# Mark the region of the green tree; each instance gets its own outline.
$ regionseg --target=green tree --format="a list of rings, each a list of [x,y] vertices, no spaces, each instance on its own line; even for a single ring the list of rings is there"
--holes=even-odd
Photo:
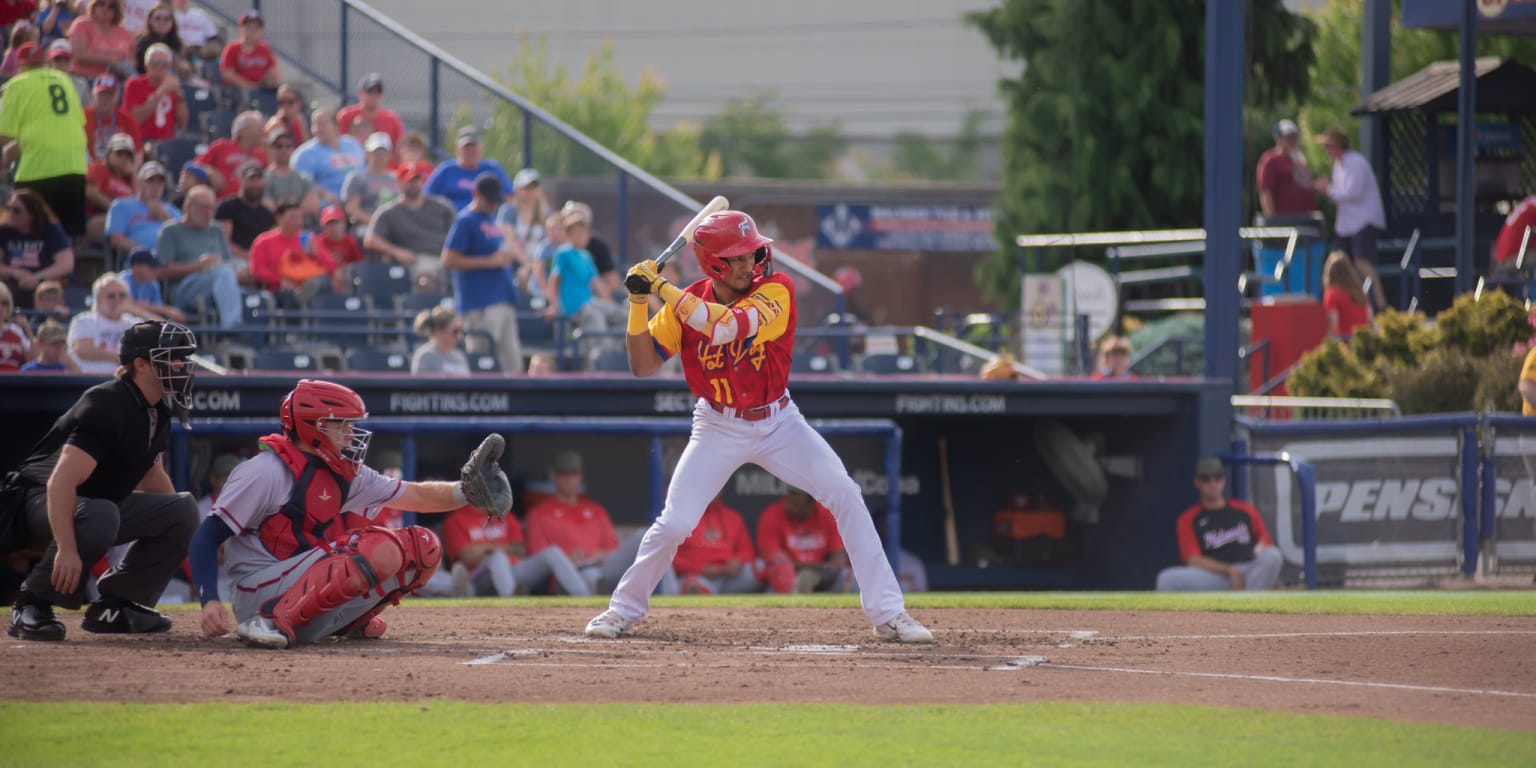
[[[793,136],[780,109],[774,106],[775,94],[770,91],[756,91],[744,98],[727,101],[720,113],[706,119],[697,142],[706,155],[716,160],[724,176],[771,178],[821,178],[828,175],[832,162],[847,144],[836,125],[811,127],[801,138]]]
[[[902,132],[897,134],[891,159],[889,176],[900,179],[941,180],[973,180],[979,177],[978,162],[983,144],[981,129],[985,114],[974,110],[967,113],[963,121],[959,135],[954,140],[936,141],[917,132]]]
[[[650,115],[666,94],[665,84],[650,70],[641,71],[632,85],[614,62],[611,42],[590,56],[579,78],[548,61],[547,40],[520,34],[518,53],[499,78],[505,86],[640,167],[658,175],[705,177],[709,168],[706,157],[699,149],[699,127],[681,124],[660,132],[650,127]],[[535,166],[554,175],[604,174],[612,171],[606,162],[545,127],[535,124],[533,142]],[[522,110],[496,99],[483,139],[487,155],[515,166],[521,163],[524,124]],[[460,105],[453,119],[453,127],[440,141],[445,146],[452,146],[453,130],[469,121],[467,105]]]
[[[999,83],[1009,107],[1002,142],[1003,195],[996,216],[999,251],[978,267],[977,279],[986,294],[1016,303],[1019,265],[1013,238],[1021,233],[1199,226],[1201,218],[1204,67],[1204,2],[1123,3],[1110,0],[1003,0],[999,7],[968,15],[1003,58],[1024,62],[1021,76]],[[1285,10],[1280,0],[1251,0],[1249,14],[1249,106],[1267,113],[1306,97],[1312,58],[1312,22]],[[1063,248],[1044,254],[1048,267],[1072,256]]]
[[[1342,126],[1354,136],[1358,122],[1349,111],[1361,102],[1361,30],[1364,0],[1331,0],[1325,5],[1307,12],[1317,28],[1316,57],[1311,76],[1312,94],[1301,114],[1304,134],[1319,134],[1329,126]],[[1395,1],[1391,30],[1391,78],[1394,82],[1410,75],[1437,61],[1456,60],[1459,55],[1459,41],[1457,32],[1402,28],[1400,1]],[[1477,55],[1509,58],[1529,64],[1536,61],[1536,37],[1496,37],[1481,35],[1477,41]],[[1309,139],[1302,142],[1314,167],[1328,167],[1326,155]]]

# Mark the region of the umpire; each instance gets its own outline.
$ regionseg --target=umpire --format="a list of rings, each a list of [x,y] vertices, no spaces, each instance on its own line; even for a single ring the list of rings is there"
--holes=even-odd
[[[90,388],[53,426],[18,469],[6,476],[0,498],[0,530],[12,532],[0,551],[43,550],[42,558],[28,574],[14,606],[7,634],[24,640],[64,640],[65,628],[55,615],[54,605],[76,610],[83,604],[87,570],[115,544],[131,543],[120,562],[97,582],[101,597],[86,609],[82,629],[99,633],[141,633],[166,631],[172,624],[170,617],[151,609],[184,558],[199,521],[199,509],[191,494],[176,492],[160,460],[169,445],[171,404],[184,416],[189,405],[196,339],[188,328],[172,322],[154,321],[134,324],[122,337],[117,372],[112,380]]]

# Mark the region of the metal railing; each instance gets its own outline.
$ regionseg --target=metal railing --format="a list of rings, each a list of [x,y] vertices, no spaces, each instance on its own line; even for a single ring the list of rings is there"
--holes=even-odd
[[[1231,400],[1233,407],[1248,416],[1278,420],[1300,419],[1323,420],[1332,420],[1397,417],[1402,415],[1401,409],[1394,401],[1387,399],[1308,397],[1257,395],[1232,395]]]

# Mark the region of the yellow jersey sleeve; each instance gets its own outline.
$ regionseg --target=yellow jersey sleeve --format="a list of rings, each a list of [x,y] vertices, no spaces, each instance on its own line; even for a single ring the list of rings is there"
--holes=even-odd
[[[758,312],[759,318],[763,321],[758,328],[754,341],[754,346],[767,343],[785,334],[789,327],[791,302],[792,298],[787,287],[780,282],[764,282],[758,289],[740,302],[738,306],[744,305],[754,307]]]
[[[670,307],[665,307],[651,318],[648,327],[658,349],[662,354],[664,358],[669,358],[677,353],[681,347],[682,327]]]

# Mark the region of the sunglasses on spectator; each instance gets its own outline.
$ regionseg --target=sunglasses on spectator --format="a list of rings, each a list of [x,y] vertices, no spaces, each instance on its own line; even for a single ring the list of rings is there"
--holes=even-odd
[[[452,327],[447,329],[448,332],[454,335],[462,336],[464,333],[464,329],[461,327]]]
[[[270,145],[276,149],[292,149],[295,145],[291,142],[280,142]]]
[[[174,20],[172,16],[162,15],[151,15],[149,18],[150,21],[163,22],[170,21]]]
[[[127,298],[128,294],[126,292],[118,291],[104,292],[101,296],[105,299],[120,299]]]

